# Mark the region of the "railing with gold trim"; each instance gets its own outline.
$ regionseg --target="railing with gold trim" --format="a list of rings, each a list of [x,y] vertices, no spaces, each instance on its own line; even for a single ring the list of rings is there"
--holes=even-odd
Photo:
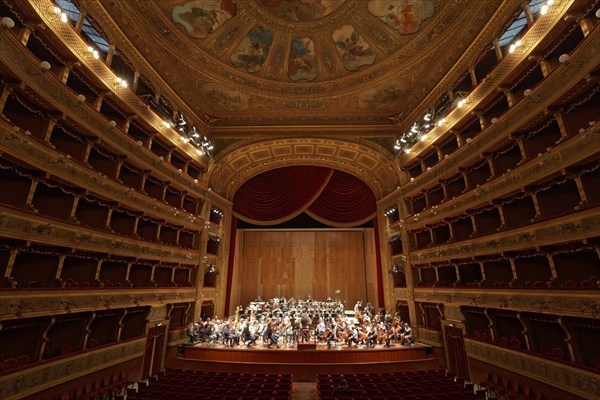
[[[0,376],[0,398],[7,400],[20,399],[70,380],[113,366],[144,356],[146,336],[140,338],[93,350],[82,352],[76,355],[58,360],[41,363],[25,370],[20,370],[10,374]]]
[[[597,398],[600,391],[600,375],[596,372],[592,372],[559,362],[503,347],[470,339],[465,337],[465,349],[469,358],[476,359],[542,382],[588,399]]]

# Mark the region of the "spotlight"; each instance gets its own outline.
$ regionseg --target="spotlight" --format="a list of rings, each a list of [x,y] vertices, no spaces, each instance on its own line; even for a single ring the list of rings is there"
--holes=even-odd
[[[408,154],[406,155],[410,154],[411,150],[411,149],[408,148],[404,150],[405,154]]]
[[[163,126],[166,128],[171,128],[171,126],[170,122],[166,121],[163,121]]]
[[[109,122],[109,124],[111,127],[115,127],[117,125],[116,121],[112,120]]]
[[[40,67],[42,71],[46,71],[50,70],[51,66],[51,64],[50,63],[46,61],[42,61],[40,64]]]
[[[440,127],[443,126],[444,122],[445,124],[445,118],[442,118],[442,119],[438,121],[437,125]]]
[[[204,155],[203,154],[202,150],[198,149],[196,149],[196,153],[200,156]]]
[[[424,134],[420,136],[420,140],[422,141],[426,141],[427,139],[427,134]]]
[[[517,47],[513,44],[511,44],[509,48],[509,53],[514,53],[514,52],[516,48]]]
[[[10,29],[14,27],[15,25],[15,24],[14,20],[9,17],[2,17],[0,21],[1,21],[1,26],[4,28]]]
[[[598,18],[600,18],[600,8],[596,11],[595,16]]]
[[[60,15],[60,18],[61,22],[66,23],[68,21],[68,17],[67,17],[66,13],[62,12]]]
[[[559,61],[562,63],[567,63],[570,59],[570,58],[569,54],[563,54],[559,57]]]
[[[97,50],[93,50],[92,54],[94,59],[99,59],[99,54]]]
[[[77,99],[79,102],[83,102],[87,99],[86,98],[83,94],[79,94],[77,97]]]
[[[491,121],[494,125],[498,120],[498,118],[495,117],[491,119]]]
[[[530,89],[526,89],[524,92],[524,96],[529,97],[532,95],[532,90]]]
[[[548,9],[548,5],[544,4],[541,8],[542,9],[540,11],[541,15],[545,15],[547,13]]]

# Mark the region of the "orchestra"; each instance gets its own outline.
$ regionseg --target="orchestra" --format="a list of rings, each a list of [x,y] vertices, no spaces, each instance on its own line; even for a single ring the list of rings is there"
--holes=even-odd
[[[260,344],[260,348],[296,347],[298,342],[314,342],[326,344],[328,349],[334,348],[345,344],[349,348],[373,348],[377,346],[388,347],[399,345],[414,345],[412,338],[412,330],[409,324],[403,321],[398,314],[393,316],[381,308],[376,312],[369,302],[364,307],[360,301],[355,304],[353,316],[347,316],[342,303],[329,298],[325,301],[316,301],[309,297],[306,301],[301,300],[280,298],[264,301],[259,298],[246,307],[238,306],[233,316],[225,320],[208,318],[204,321],[200,320],[189,324],[186,332],[192,344],[199,343],[229,347],[241,346],[250,347]]]

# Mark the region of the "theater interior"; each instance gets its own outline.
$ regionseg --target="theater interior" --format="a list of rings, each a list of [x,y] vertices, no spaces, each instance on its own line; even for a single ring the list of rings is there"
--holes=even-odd
[[[125,389],[141,381],[179,387],[172,398],[209,398],[209,381],[227,387],[256,372],[267,388],[273,373],[286,389],[283,397],[263,393],[250,398],[294,398],[296,384],[308,385],[317,393],[316,372],[367,376],[371,388],[375,378],[403,384],[411,373],[423,392],[405,391],[407,399],[431,399],[457,382],[481,398],[557,400],[598,399],[600,385],[600,0],[0,0],[0,399],[72,399],[149,398]],[[187,325],[201,318],[226,318],[256,298],[339,299],[349,310],[359,300],[409,321],[423,358],[390,362],[384,352],[268,351],[248,359],[233,350],[210,362],[186,357]],[[355,391],[353,398],[388,398],[380,385],[373,394]],[[222,391],[222,398],[247,398]],[[394,348],[394,354],[410,354],[409,349]],[[337,398],[323,391],[320,398]]]

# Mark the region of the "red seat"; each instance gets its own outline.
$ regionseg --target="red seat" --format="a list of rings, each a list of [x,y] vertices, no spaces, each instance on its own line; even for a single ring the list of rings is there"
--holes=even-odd
[[[26,365],[30,362],[30,358],[29,355],[22,355],[17,358],[17,366],[20,367]]]

